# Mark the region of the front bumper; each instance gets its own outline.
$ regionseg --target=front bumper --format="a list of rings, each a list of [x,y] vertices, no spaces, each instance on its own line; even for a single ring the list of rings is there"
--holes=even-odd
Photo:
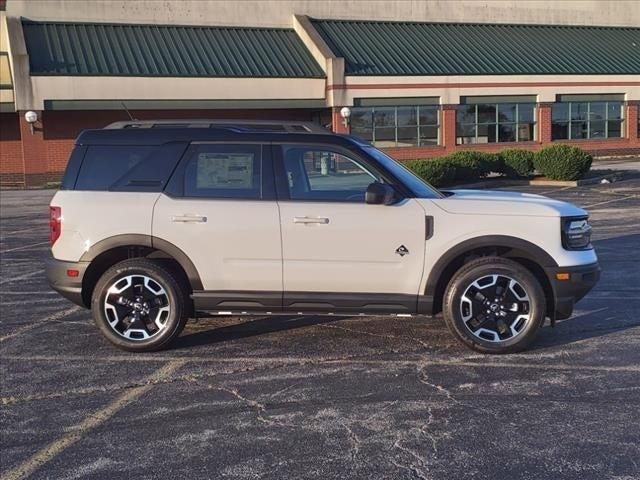
[[[547,268],[546,272],[554,293],[554,319],[564,319],[570,317],[574,309],[574,305],[588,293],[595,285],[599,281],[601,270],[598,263],[596,262],[592,264],[568,267],[559,267]],[[557,274],[568,274],[568,280],[559,280]]]
[[[82,289],[83,280],[86,270],[90,262],[75,262],[63,261],[52,258],[48,258],[45,263],[45,269],[48,281],[52,289],[56,291],[66,298],[76,304],[84,307],[88,307],[83,300]],[[68,270],[77,270],[79,274],[75,277],[71,277],[67,274]]]

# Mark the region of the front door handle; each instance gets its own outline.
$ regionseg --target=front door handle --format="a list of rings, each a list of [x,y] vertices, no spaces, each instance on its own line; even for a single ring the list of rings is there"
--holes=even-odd
[[[178,216],[172,216],[171,221],[177,223],[204,223],[208,220],[206,216],[196,215],[182,215]]]
[[[294,217],[293,221],[294,221],[295,224],[328,224],[329,222],[329,218],[323,217],[308,217],[304,216],[306,217]]]

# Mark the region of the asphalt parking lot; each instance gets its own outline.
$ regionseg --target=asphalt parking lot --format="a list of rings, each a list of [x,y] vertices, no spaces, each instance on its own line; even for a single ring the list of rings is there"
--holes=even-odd
[[[573,318],[543,329],[533,349],[523,354],[495,357],[475,354],[455,342],[440,319],[297,317],[217,318],[191,323],[171,350],[154,354],[132,355],[117,350],[106,343],[92,324],[89,313],[74,306],[48,289],[42,263],[48,252],[47,204],[53,191],[1,192],[0,251],[1,479],[157,478],[222,479],[339,479],[372,478],[398,479],[513,478],[550,479],[640,479],[640,179],[604,185],[570,188],[518,187],[585,206],[591,213],[603,274],[600,284],[579,304]]]

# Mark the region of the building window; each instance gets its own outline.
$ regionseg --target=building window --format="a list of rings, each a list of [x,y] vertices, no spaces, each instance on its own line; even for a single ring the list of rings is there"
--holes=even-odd
[[[477,144],[488,143],[533,141],[535,137],[535,103],[481,103],[477,104],[459,105],[456,114],[456,144]]]
[[[437,145],[439,136],[439,107],[435,105],[420,105],[416,106],[387,106],[365,107],[353,107],[350,118],[351,133],[372,143],[377,147],[399,147]]]
[[[623,102],[617,101],[573,102],[554,102],[552,109],[552,140],[567,139],[619,138],[623,136]]]

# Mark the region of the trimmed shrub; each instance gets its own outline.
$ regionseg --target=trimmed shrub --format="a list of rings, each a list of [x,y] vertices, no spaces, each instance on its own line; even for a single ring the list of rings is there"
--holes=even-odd
[[[501,174],[504,173],[504,164],[502,156],[498,153],[485,153],[485,160],[487,164],[489,172],[497,173]]]
[[[454,166],[444,158],[439,158],[431,160],[415,160],[407,162],[406,166],[416,173],[419,176],[432,185],[436,187],[444,186],[449,184],[454,180],[455,172]]]
[[[535,154],[534,161],[534,165],[537,170],[548,178],[555,180],[576,180],[584,176],[590,169],[592,162],[592,156],[586,152],[577,147],[561,144],[557,144],[542,149]]]
[[[499,153],[502,161],[501,170],[500,172],[509,177],[529,177],[533,174],[534,168],[534,161],[535,153],[531,151],[520,149],[505,149]]]
[[[443,158],[452,163],[455,168],[455,173],[454,180],[457,182],[464,182],[473,181],[486,176],[491,170],[491,163],[486,154],[480,152],[470,151],[460,151],[449,155]]]

